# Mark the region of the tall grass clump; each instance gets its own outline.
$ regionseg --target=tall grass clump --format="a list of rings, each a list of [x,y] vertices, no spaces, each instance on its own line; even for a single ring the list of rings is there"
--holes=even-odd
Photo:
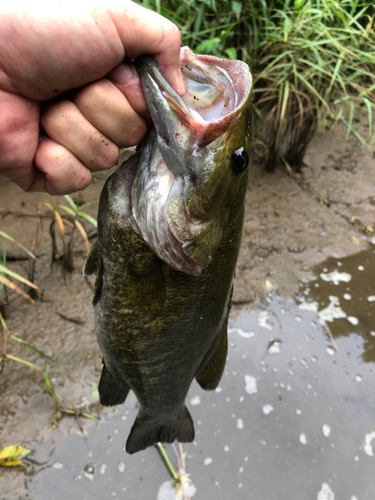
[[[364,146],[369,146],[374,141],[373,116],[375,105],[375,37],[374,30],[375,8],[372,1],[349,0],[332,1],[328,0],[275,0],[249,1],[209,0],[141,0],[141,4],[158,12],[172,20],[181,30],[183,43],[190,46],[196,53],[206,53],[222,57],[242,59],[250,65],[254,79],[254,101],[256,114],[254,152],[263,165],[270,170],[280,158],[298,170],[301,166],[307,146],[316,131],[332,127],[341,122],[346,126],[347,136],[354,133]],[[356,117],[364,108],[369,133],[359,134]]]

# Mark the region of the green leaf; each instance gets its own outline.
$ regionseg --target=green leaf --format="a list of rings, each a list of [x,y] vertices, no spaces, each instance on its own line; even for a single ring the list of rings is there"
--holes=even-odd
[[[95,219],[91,216],[83,212],[79,211],[78,210],[77,215],[78,215],[82,217],[91,223],[95,228],[97,227],[97,223],[96,219]]]
[[[71,209],[70,207],[59,205],[60,207],[61,208],[67,212],[67,213],[73,217],[75,217],[77,213],[77,212]]]
[[[239,18],[242,12],[242,3],[237,1],[233,1],[231,2],[232,10],[235,14],[237,18]]]
[[[77,211],[77,206],[76,204],[69,195],[64,195],[64,197],[68,202],[70,204],[74,211]]]
[[[10,270],[6,267],[4,265],[0,264],[0,273],[8,274],[9,275],[27,285],[40,291],[42,291],[36,285],[32,283],[28,280],[20,275]]]
[[[298,10],[302,8],[306,1],[307,0],[295,0],[294,2],[294,6],[296,10]]]
[[[232,48],[225,49],[225,53],[227,54],[228,58],[232,60],[236,60],[237,58],[237,51],[234,47],[230,47]]]
[[[196,48],[196,52],[201,53],[211,53],[215,51],[221,40],[219,37],[215,37],[217,38],[208,39],[201,42]]]
[[[14,340],[24,345],[31,350],[39,355],[44,358],[51,359],[51,357],[47,355],[30,344],[29,344],[22,339],[12,334],[9,336]]]
[[[20,243],[6,233],[2,231],[0,231],[0,236],[1,236],[16,244],[18,246],[24,251],[32,258],[35,260],[37,260],[36,256],[26,248]]]

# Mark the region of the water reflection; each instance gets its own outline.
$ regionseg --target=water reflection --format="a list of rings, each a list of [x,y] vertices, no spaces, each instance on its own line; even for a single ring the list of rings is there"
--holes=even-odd
[[[370,245],[368,249],[343,259],[331,258],[318,266],[314,269],[318,279],[301,288],[297,296],[301,308],[308,308],[319,311],[320,321],[327,321],[328,327],[334,338],[345,336],[358,335],[364,340],[357,343],[356,351],[361,350],[362,360],[369,363],[375,363],[375,250],[374,245]]]

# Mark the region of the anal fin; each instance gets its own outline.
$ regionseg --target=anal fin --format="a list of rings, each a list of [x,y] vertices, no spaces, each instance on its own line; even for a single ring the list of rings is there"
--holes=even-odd
[[[119,382],[108,370],[104,363],[101,376],[98,387],[100,399],[100,403],[104,406],[112,406],[124,403],[125,400],[129,392],[130,387],[123,382]]]
[[[144,419],[138,414],[132,428],[126,444],[126,451],[131,454],[144,449],[159,442],[164,443],[171,443],[177,440],[180,442],[192,442],[195,436],[194,425],[190,414],[186,407],[184,407],[182,414],[174,420],[160,423],[150,422]]]

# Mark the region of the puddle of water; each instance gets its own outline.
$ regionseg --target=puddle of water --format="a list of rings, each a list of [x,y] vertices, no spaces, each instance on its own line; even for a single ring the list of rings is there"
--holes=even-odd
[[[242,311],[231,318],[229,328],[229,353],[225,374],[217,391],[206,393],[194,382],[186,402],[195,422],[196,438],[194,443],[184,445],[187,472],[192,482],[189,486],[190,495],[203,500],[253,499],[257,500],[346,499],[371,500],[375,499],[375,434],[374,361],[375,302],[367,299],[375,294],[375,256],[372,247],[366,252],[341,260],[341,266],[332,258],[318,270],[326,275],[336,270],[351,275],[350,281],[338,281],[337,285],[320,277],[301,289],[298,302],[304,301],[311,306],[301,309],[294,303],[270,295],[268,308]],[[156,450],[152,448],[130,456],[124,452],[124,444],[136,415],[135,399],[132,395],[125,405],[120,405],[109,420],[89,429],[87,442],[79,435],[71,435],[59,443],[54,450],[48,450],[48,442],[37,448],[33,458],[40,463],[45,463],[28,482],[26,500],[65,500],[70,497],[76,500],[109,499],[169,498],[168,474]],[[346,316],[327,323],[335,340],[335,346],[318,314],[332,303],[332,296],[339,297],[339,306]],[[177,464],[171,447],[167,446],[167,452],[176,468]],[[348,321],[348,317],[358,318],[358,323]],[[345,299],[343,294],[350,294],[352,299]]]

